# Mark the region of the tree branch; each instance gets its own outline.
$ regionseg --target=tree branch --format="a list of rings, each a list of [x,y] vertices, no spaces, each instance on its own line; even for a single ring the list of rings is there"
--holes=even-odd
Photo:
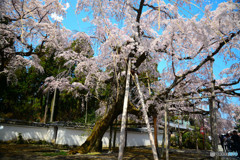
[[[167,12],[165,6],[163,11],[163,8],[160,8],[160,12],[162,12],[166,15],[171,19],[175,18],[168,13]],[[148,4],[145,4],[143,5],[153,9],[154,10],[159,11],[159,7],[156,7],[152,5]]]
[[[216,55],[223,47],[226,44],[235,37],[235,36],[240,34],[240,29],[239,31],[235,33],[231,33],[229,37],[225,38],[220,44],[219,42],[219,45],[213,53],[212,51],[212,54],[206,57],[199,65],[192,69],[179,76],[176,76],[173,82],[166,90],[166,92],[168,92],[181,82],[183,80],[187,77],[186,76],[197,71],[198,70],[205,64],[212,59],[212,57]]]

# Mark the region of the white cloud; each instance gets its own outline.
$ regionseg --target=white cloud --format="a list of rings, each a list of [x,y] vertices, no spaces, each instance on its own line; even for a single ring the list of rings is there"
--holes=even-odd
[[[70,6],[71,5],[67,2],[68,3],[64,4],[65,8],[61,8],[66,11]]]
[[[51,18],[56,21],[61,22],[63,21],[63,17],[58,15],[54,12],[54,13],[51,14]]]

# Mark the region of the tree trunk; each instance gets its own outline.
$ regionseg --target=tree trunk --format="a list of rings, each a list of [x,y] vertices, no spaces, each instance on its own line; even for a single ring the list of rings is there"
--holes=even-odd
[[[179,135],[179,148],[182,149],[182,134],[183,134],[180,130]]]
[[[211,74],[212,89],[211,98],[212,114],[212,138],[213,150],[214,152],[218,152],[218,143],[217,126],[217,107],[215,103],[215,83],[214,79],[213,66],[214,59],[213,58],[210,62],[211,68],[210,70]],[[216,156],[215,156],[216,158],[215,159],[218,157]]]
[[[131,61],[130,59],[128,60],[127,73],[126,85],[125,92],[124,101],[122,117],[121,127],[120,138],[120,142],[121,142],[119,147],[119,151],[118,160],[122,160],[123,159],[123,155],[125,142],[125,136],[126,120],[127,113],[128,101],[129,94],[130,82],[130,77],[131,65]]]
[[[54,95],[52,100],[51,109],[51,113],[50,122],[53,122],[54,110],[56,97],[57,87],[57,85],[54,91]]]
[[[95,143],[98,141],[99,142],[101,141],[104,134],[107,130],[110,125],[123,111],[123,102],[125,103],[129,103],[128,101],[124,101],[124,95],[129,95],[124,92],[124,91],[129,89],[129,85],[128,88],[119,90],[119,98],[115,101],[113,101],[109,107],[107,114],[104,114],[103,117],[96,122],[94,127],[93,128],[91,133],[87,139],[81,146],[74,149],[68,152],[71,154],[79,153],[84,154],[93,151],[93,148],[99,144]],[[128,110],[128,113],[133,114],[137,116],[141,116],[141,114],[139,110],[130,105],[127,110]],[[120,142],[122,143],[124,147],[124,142],[123,142],[125,138]],[[129,73],[129,77],[130,79],[130,75]],[[114,144],[113,144],[114,146],[116,145]],[[127,79],[126,82],[127,84]],[[115,133],[114,136],[116,135]]]
[[[119,98],[117,102],[113,102],[113,104],[109,106],[109,110],[107,114],[104,114],[104,116],[96,122],[89,137],[87,139],[81,146],[74,149],[69,152],[70,154],[81,153],[83,154],[95,151],[94,148],[98,148],[98,144],[100,143],[96,143],[97,141],[99,142],[101,141],[103,136],[109,127],[112,122],[122,113],[123,100],[124,96],[124,90],[120,90]],[[140,111],[130,105],[129,109],[128,107],[128,112],[135,115],[139,116]]]
[[[48,108],[49,94],[49,90],[48,93],[46,103],[44,117],[44,121],[43,119],[45,125],[47,117]]]
[[[138,80],[138,76],[135,72],[136,83],[140,98],[140,99],[142,106],[143,113],[145,122],[146,123],[149,136],[150,142],[152,149],[154,160],[158,160],[158,158],[157,151],[155,146],[153,137],[150,124],[149,121],[149,119],[147,113],[145,104],[142,93],[140,89],[139,81]]]
[[[52,141],[53,144],[57,144],[56,143],[58,132],[58,126],[54,126],[54,132],[53,136]]]
[[[103,136],[114,119],[118,118],[117,117],[121,112],[122,105],[121,100],[114,105],[110,108],[108,113],[104,115],[101,119],[97,121],[90,135],[87,139],[81,146],[74,149],[69,152],[70,154],[81,153],[83,154],[93,151],[95,151],[97,147],[98,149],[98,145],[102,139]]]
[[[212,101],[213,100],[209,99],[209,109],[210,115],[209,119],[210,123],[210,128],[211,142],[212,147],[213,145],[213,110]]]

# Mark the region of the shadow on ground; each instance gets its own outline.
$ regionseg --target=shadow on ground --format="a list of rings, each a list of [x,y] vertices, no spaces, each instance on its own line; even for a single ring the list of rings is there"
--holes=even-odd
[[[110,152],[106,149],[101,153],[82,154],[72,155],[68,155],[68,150],[51,145],[46,145],[24,144],[0,144],[0,160],[56,160],[83,160],[116,160],[118,155],[118,151],[117,149]],[[170,160],[208,160],[212,159],[209,151],[204,151],[198,152],[195,150],[176,150],[170,149]],[[125,149],[124,156],[124,160],[153,160],[152,152],[150,148],[142,147],[131,147]]]

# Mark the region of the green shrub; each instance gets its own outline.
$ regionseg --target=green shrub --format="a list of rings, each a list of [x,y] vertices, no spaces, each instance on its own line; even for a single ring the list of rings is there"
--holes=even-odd
[[[56,156],[61,155],[66,156],[67,154],[67,152],[61,151],[57,152],[54,152],[44,153],[43,156]]]
[[[171,146],[176,147],[178,146],[178,138],[179,137],[175,136],[170,138],[170,142]]]
[[[199,131],[189,131],[183,134],[183,147],[192,149],[196,149],[196,143],[198,143],[198,148],[202,150],[204,149],[204,145],[205,145],[205,147],[206,149],[210,149],[211,147],[210,143],[208,139],[209,138],[204,139],[204,144],[203,146],[203,138],[204,138],[202,134],[201,135]]]
[[[24,144],[24,140],[21,133],[18,133],[18,135],[16,143],[19,144]]]

